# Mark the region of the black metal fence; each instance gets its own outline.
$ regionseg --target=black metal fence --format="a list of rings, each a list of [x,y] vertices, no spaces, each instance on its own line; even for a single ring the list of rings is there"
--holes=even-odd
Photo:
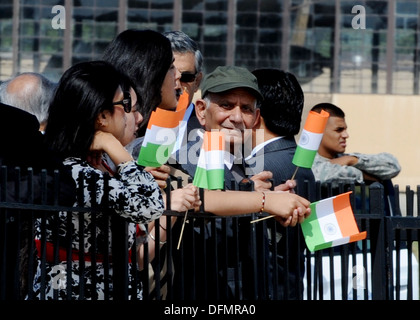
[[[168,191],[168,209],[165,213],[166,228],[155,227],[154,239],[146,235],[147,242],[129,245],[129,222],[111,213],[106,203],[94,204],[89,208],[62,201],[59,174],[35,173],[1,167],[0,183],[0,300],[65,299],[76,299],[103,299],[126,300],[135,299],[198,300],[210,298],[218,300],[276,300],[280,299],[313,300],[332,299],[382,300],[419,299],[418,239],[420,234],[419,201],[419,186],[415,192],[408,187],[401,193],[398,186],[383,184],[341,186],[337,189],[324,188],[317,184],[313,188],[305,183],[297,192],[313,201],[352,189],[351,202],[360,230],[367,231],[367,239],[362,241],[311,253],[307,250],[299,227],[283,228],[272,219],[250,224],[255,214],[230,217],[218,217],[206,211],[181,213],[170,210],[170,192]],[[74,232],[70,219],[65,227],[53,222],[66,212],[67,217],[77,217],[81,228],[88,216],[92,221],[89,253],[73,248]],[[160,232],[166,232],[166,239],[150,251],[149,245],[160,238]],[[80,276],[78,283],[73,283],[75,269]],[[139,247],[145,252],[144,257],[137,255]],[[51,296],[45,294],[46,289],[53,287]],[[405,202],[400,204],[401,194],[405,194]],[[86,239],[78,239],[81,249]],[[99,284],[103,295],[95,292]],[[47,232],[53,240],[46,241]],[[93,272],[99,265],[101,272]],[[38,281],[35,291],[34,282],[35,277]],[[316,194],[307,194],[314,189]],[[91,191],[95,190],[93,180]]]

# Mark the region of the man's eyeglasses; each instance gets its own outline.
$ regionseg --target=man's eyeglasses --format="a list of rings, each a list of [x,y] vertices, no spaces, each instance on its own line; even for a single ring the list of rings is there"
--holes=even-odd
[[[131,96],[129,92],[126,91],[122,94],[124,95],[124,99],[120,101],[115,102],[114,101],[112,105],[122,105],[126,113],[130,113],[132,108],[132,105]]]
[[[195,80],[197,73],[191,74],[193,73],[181,73],[180,82],[189,83],[189,82],[193,82]]]

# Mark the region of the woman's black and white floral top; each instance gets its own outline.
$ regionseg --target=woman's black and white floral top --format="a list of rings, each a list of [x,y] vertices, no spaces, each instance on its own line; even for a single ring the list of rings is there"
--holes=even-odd
[[[160,217],[164,210],[163,198],[158,185],[151,174],[141,169],[134,160],[117,166],[118,173],[115,177],[111,177],[109,183],[109,197],[108,202],[110,208],[114,209],[117,214],[136,223],[148,223]],[[96,203],[102,203],[104,192],[104,185],[103,172],[92,167],[88,163],[77,158],[69,158],[64,161],[64,165],[71,170],[73,178],[76,182],[76,188],[84,184],[84,206],[91,206],[92,202],[88,188],[88,182],[92,175],[98,175],[99,179],[96,186]],[[84,175],[84,181],[79,181],[79,175],[81,171]]]
[[[106,204],[107,211],[120,216],[133,223],[128,223],[128,244],[130,249],[135,242],[137,224],[146,224],[158,218],[163,214],[164,208],[163,198],[158,185],[151,174],[143,170],[133,161],[127,162],[118,166],[116,176],[108,178],[108,196],[105,200],[105,174],[100,170],[94,168],[86,162],[78,158],[67,158],[64,162],[65,167],[69,169],[76,184],[78,199],[75,206],[88,208],[95,204],[102,205]],[[103,227],[104,214],[96,213],[96,232],[93,233],[92,212],[83,213],[83,228],[79,227],[80,220],[78,212],[72,212],[72,249],[79,250],[80,237],[83,236],[84,252],[88,255],[93,254],[92,243],[95,243],[95,254],[101,254],[105,245],[111,245],[111,231],[104,232]],[[63,240],[68,239],[67,212],[59,212],[58,217],[59,238]],[[53,231],[55,223],[52,218],[46,220],[46,240],[52,242],[54,237]],[[38,270],[34,283],[35,294],[39,297],[40,291],[40,270]],[[78,267],[73,265],[73,285],[78,286]],[[99,294],[103,289],[100,281],[97,288],[86,294],[86,298],[92,294]],[[52,277],[51,272],[53,265],[51,261],[47,261],[47,278]],[[46,296],[50,297],[53,291],[51,285],[47,282]],[[41,239],[40,219],[36,229],[36,238]],[[89,276],[88,265],[84,277]],[[77,298],[77,292],[73,292],[72,297]],[[101,274],[102,270],[96,270],[96,274]],[[93,186],[92,181],[97,181]],[[83,229],[83,235],[79,233]],[[97,267],[101,268],[101,262]]]

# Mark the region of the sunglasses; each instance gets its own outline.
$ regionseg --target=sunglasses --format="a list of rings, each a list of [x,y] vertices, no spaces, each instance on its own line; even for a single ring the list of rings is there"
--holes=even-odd
[[[126,113],[130,113],[132,109],[131,95],[130,94],[128,91],[124,91],[123,93],[124,99],[120,101],[115,102],[114,101],[112,105],[122,105]]]
[[[181,73],[180,82],[189,83],[189,82],[193,82],[195,80],[197,73],[191,74],[193,73]]]

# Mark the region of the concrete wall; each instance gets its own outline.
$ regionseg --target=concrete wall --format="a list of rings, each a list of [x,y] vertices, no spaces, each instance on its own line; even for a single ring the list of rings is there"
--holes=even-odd
[[[327,94],[305,94],[305,107],[302,119],[302,126],[311,107],[320,102],[331,102],[344,110],[349,134],[347,152],[358,152],[372,154],[383,152],[389,152],[397,157],[401,165],[402,169],[399,175],[393,179],[394,184],[399,184],[400,190],[409,185],[414,190],[420,183],[420,96],[384,95]]]

